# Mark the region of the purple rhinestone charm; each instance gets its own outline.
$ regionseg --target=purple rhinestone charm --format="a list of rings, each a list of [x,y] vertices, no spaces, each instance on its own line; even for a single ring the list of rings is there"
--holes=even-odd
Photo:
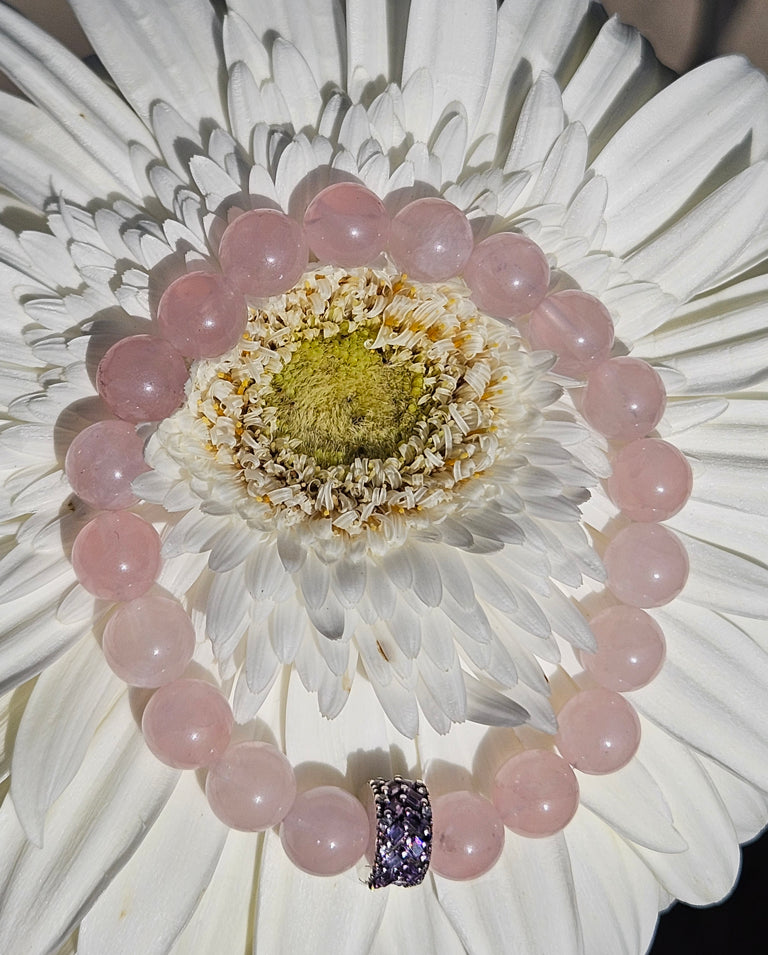
[[[421,780],[414,781],[395,776],[393,780],[375,779],[368,782],[373,792],[376,815],[376,838],[372,870],[368,883],[370,889],[381,888],[392,884],[407,887],[419,885],[423,880],[429,867],[432,841],[432,811],[427,788]]]

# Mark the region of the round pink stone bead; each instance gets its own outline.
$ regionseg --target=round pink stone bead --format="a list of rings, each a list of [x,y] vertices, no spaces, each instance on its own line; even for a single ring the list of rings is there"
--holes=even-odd
[[[70,445],[65,458],[65,473],[73,490],[81,499],[94,508],[113,510],[129,507],[138,501],[131,488],[132,479],[149,469],[143,455],[143,443],[137,434],[133,425],[125,421],[104,420],[87,427],[76,436]]]
[[[614,458],[612,474],[606,483],[606,489],[617,507],[633,521],[648,522],[668,520],[682,508],[690,496],[694,484],[691,468],[685,456],[674,446],[659,439],[646,438],[633,441],[622,448]]]
[[[664,661],[666,646],[662,630],[652,617],[639,608],[621,605],[604,610],[589,622],[598,647],[594,653],[580,652],[580,660],[586,671],[590,673],[596,682],[609,689],[621,692],[631,691],[646,685],[657,675]]]
[[[628,357],[618,357],[602,362],[589,374],[584,392],[582,411],[589,424],[609,439],[627,441],[645,436],[656,427],[663,414],[666,402],[665,388],[658,373],[647,363],[641,360]]]
[[[370,837],[370,825],[367,813],[360,801],[343,789],[333,786],[321,786],[307,791],[297,796],[291,809],[282,822],[280,836],[286,854],[297,867],[313,875],[328,876],[340,874],[355,865],[366,850]]]
[[[195,646],[195,633],[191,620],[180,604],[174,599],[157,594],[150,594],[121,605],[110,618],[104,630],[102,647],[107,662],[116,675],[130,685],[141,687],[157,687],[175,680],[181,676],[192,658]]]
[[[657,607],[668,603],[682,591],[688,577],[689,563],[685,548],[677,536],[662,525],[647,523],[635,523],[621,530],[611,541],[606,549],[603,560],[607,575],[607,586],[620,601],[635,607]]]
[[[533,349],[553,351],[559,357],[552,369],[559,374],[575,378],[585,377],[593,367],[609,358],[614,339],[614,327],[609,313],[599,300],[589,294],[576,290],[566,290],[546,297],[531,313],[528,330],[528,338]]]
[[[185,274],[175,280],[164,292],[158,305],[157,318],[159,331],[181,354],[193,359],[216,357],[231,349],[241,338],[247,322],[247,308],[241,293],[230,287],[225,277],[219,274],[196,271]]]
[[[142,595],[153,585],[160,568],[160,539],[155,528],[133,513],[125,511],[107,511],[99,514],[81,529],[73,543],[71,559],[76,576],[86,590],[98,597],[114,601],[129,601]]]
[[[522,235],[511,233],[498,233],[487,238],[476,245],[464,270],[464,277],[471,290],[473,300],[480,310],[493,317],[500,318],[510,318],[527,314],[541,302],[548,289],[550,274],[549,264],[543,252],[533,241]]]
[[[100,363],[97,372],[97,386],[99,393],[115,416],[129,422],[159,421],[173,413],[183,401],[188,373],[183,357],[168,341],[148,335],[125,337],[109,349]]]
[[[308,250],[304,234],[299,224],[283,213],[272,209],[260,209],[247,212],[236,218],[223,233],[219,249],[219,261],[227,279],[243,293],[256,297],[268,297],[288,291],[298,280],[308,265]]]
[[[349,182],[343,182],[329,186],[321,191],[309,204],[304,217],[304,231],[310,247],[320,262],[348,268],[366,265],[373,261],[388,245],[390,226],[389,217],[383,204],[376,195],[361,184]]]
[[[212,765],[221,757],[229,744],[233,723],[233,716],[227,700],[218,689],[204,681],[192,679],[181,679],[160,687],[154,694],[145,708],[142,720],[142,731],[148,747],[161,762],[178,769],[193,769]]]
[[[468,219],[456,206],[444,199],[429,197],[416,200],[404,207],[392,220],[389,251],[396,267],[418,281],[431,282],[442,281],[459,274],[466,264],[473,249],[473,234]]]
[[[466,880],[478,877],[491,869],[499,859],[504,845],[504,825],[498,811],[491,802],[476,792],[458,791],[439,796],[433,802],[433,839],[430,865],[433,871],[446,878],[454,880]]]
[[[641,731],[639,719],[634,709],[626,699],[616,692],[601,687],[578,693],[567,702],[558,715],[559,732],[556,737],[556,744],[565,759],[577,769],[587,774],[600,775],[616,771],[628,764],[639,748]]]
[[[579,786],[571,766],[558,755],[546,750],[528,750],[513,756],[498,770],[494,781],[492,799],[506,827],[521,835],[529,837],[545,837],[559,832],[568,824],[575,814],[579,804]]]
[[[213,812],[231,828],[247,831],[263,831],[280,823],[293,805],[296,795],[296,781],[291,765],[283,753],[268,743],[247,741],[231,745],[209,771],[206,783],[206,794]]]

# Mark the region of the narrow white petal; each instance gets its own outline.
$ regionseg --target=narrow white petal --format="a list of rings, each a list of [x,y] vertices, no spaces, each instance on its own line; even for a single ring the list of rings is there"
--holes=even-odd
[[[139,848],[102,894],[80,925],[78,955],[137,955],[165,955],[193,913],[215,870],[229,831],[211,812],[195,773],[183,773],[171,797]]]
[[[163,100],[196,125],[199,117],[215,121],[227,128],[218,86],[219,65],[216,37],[220,30],[212,7],[203,0],[168,0],[160,8],[150,0],[73,0],[72,5],[88,37],[103,63],[137,113],[148,123],[151,109],[158,100]]]
[[[178,775],[149,753],[129,709],[127,695],[98,728],[80,770],[48,814],[45,845],[41,850],[28,843],[16,819],[11,798],[6,798],[0,812],[0,848],[4,862],[0,887],[4,901],[0,913],[0,949],[11,952],[22,937],[31,952],[45,952],[63,942],[146,834],[171,793]]]
[[[768,124],[763,107],[766,91],[766,79],[739,56],[712,61],[686,75],[658,95],[631,118],[595,161],[594,168],[612,184],[615,179],[621,178],[622,187],[611,189],[606,213],[608,247],[620,254],[626,253],[663,225],[695,195],[701,184],[722,164],[727,171],[733,167],[724,161],[735,145],[746,141],[748,153],[753,158],[761,158],[768,144]],[[702,121],[702,110],[706,110],[706,122]],[[654,197],[653,202],[647,201],[651,191]]]
[[[36,684],[19,725],[14,751],[11,791],[19,820],[31,841],[39,846],[43,843],[44,820],[48,809],[77,773],[96,728],[126,689],[123,683],[111,673],[95,638],[88,636],[81,640],[59,660],[43,672]],[[81,712],[83,698],[89,700],[89,708],[85,719]]]

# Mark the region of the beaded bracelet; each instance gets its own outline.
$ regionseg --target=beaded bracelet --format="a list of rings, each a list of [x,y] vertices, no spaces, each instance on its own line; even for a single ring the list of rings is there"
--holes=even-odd
[[[219,250],[220,272],[190,272],[171,282],[159,301],[157,322],[161,337],[138,335],[119,340],[103,357],[97,372],[98,391],[116,418],[90,425],[72,441],[64,466],[74,493],[100,512],[78,533],[71,561],[80,582],[92,594],[118,603],[103,632],[103,651],[112,671],[132,686],[157,688],[143,712],[142,729],[147,745],[160,760],[178,769],[207,768],[206,792],[212,811],[230,827],[260,832],[278,825],[286,854],[301,869],[321,876],[341,873],[369,854],[371,887],[419,884],[429,867],[447,879],[475,878],[492,867],[503,850],[505,828],[528,837],[548,836],[564,828],[578,809],[579,787],[572,767],[591,774],[612,773],[627,764],[639,747],[639,718],[621,693],[647,685],[661,668],[665,652],[664,634],[645,609],[669,603],[684,586],[688,570],[687,552],[676,536],[659,523],[682,509],[693,488],[690,465],[675,447],[650,435],[662,417],[667,396],[658,373],[643,360],[610,356],[614,341],[612,317],[595,297],[575,289],[548,294],[551,273],[544,252],[528,238],[514,233],[497,233],[475,244],[470,223],[460,210],[441,198],[415,199],[390,219],[381,201],[359,183],[343,182],[325,188],[309,203],[302,226],[276,209],[256,209],[237,216],[223,234]],[[560,710],[553,749],[529,749],[516,754],[496,772],[489,799],[467,791],[442,794],[431,803],[424,783],[402,779],[370,781],[373,803],[370,815],[356,797],[338,787],[324,786],[298,794],[293,769],[284,754],[267,742],[230,742],[234,718],[224,694],[208,682],[183,677],[195,650],[194,628],[182,605],[170,597],[150,590],[161,568],[160,539],[154,527],[127,509],[137,502],[130,483],[148,468],[134,424],[169,417],[183,401],[190,360],[219,356],[241,340],[248,315],[247,299],[280,295],[293,287],[308,268],[310,250],[318,262],[350,269],[368,265],[386,254],[397,270],[420,282],[440,282],[461,274],[477,307],[493,318],[515,321],[531,349],[554,352],[552,371],[577,395],[586,421],[616,446],[605,490],[629,523],[610,540],[604,555],[608,589],[618,601],[589,621],[598,647],[594,653],[579,652],[580,662],[599,686],[577,692]]]

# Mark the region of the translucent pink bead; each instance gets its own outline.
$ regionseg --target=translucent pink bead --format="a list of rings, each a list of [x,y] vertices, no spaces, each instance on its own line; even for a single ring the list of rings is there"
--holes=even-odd
[[[128,507],[138,501],[131,488],[131,483],[136,476],[150,469],[143,456],[143,441],[139,438],[133,425],[125,421],[104,420],[87,427],[74,438],[67,452],[64,467],[67,478],[73,490],[81,499],[94,508],[114,510]]]
[[[233,716],[227,700],[218,689],[203,680],[181,679],[160,687],[153,695],[145,709],[142,720],[142,731],[147,745],[154,755],[164,763],[178,769],[193,769],[212,765],[221,757],[229,744],[233,723]]]
[[[691,468],[685,456],[674,446],[659,439],[646,438],[633,441],[622,448],[613,459],[611,476],[605,484],[611,499],[632,521],[647,522],[668,520],[682,508],[690,496],[694,484]]]
[[[372,262],[388,245],[390,225],[389,218],[384,206],[377,196],[361,184],[349,182],[343,182],[329,186],[321,191],[309,204],[304,217],[304,229],[308,244],[320,262],[348,268],[366,265]]]
[[[298,280],[307,267],[308,250],[302,227],[287,215],[272,209],[259,209],[244,213],[236,218],[223,233],[219,249],[219,261],[228,281],[233,283],[242,293],[256,297],[268,297],[288,291]]]
[[[678,537],[662,525],[646,523],[635,523],[621,530],[611,541],[606,549],[603,560],[607,575],[607,586],[620,601],[635,607],[657,607],[668,603],[682,591],[688,577],[689,567],[687,552]]]
[[[446,878],[454,880],[466,880],[475,878],[490,870],[499,859],[504,845],[504,825],[500,816],[493,804],[478,793],[466,791],[459,791],[442,795],[433,800],[433,839],[431,860],[430,864],[433,871]]]
[[[188,372],[182,355],[166,340],[147,335],[125,337],[109,349],[100,363],[97,372],[97,386],[99,393],[115,416],[129,422],[159,421],[169,416],[180,406],[184,398]]]
[[[280,836],[286,854],[297,867],[313,875],[328,876],[340,874],[355,865],[366,850],[370,837],[368,814],[360,802],[348,792],[335,786],[321,786],[297,795],[292,808],[281,823]]]
[[[473,300],[480,310],[491,316],[499,318],[510,318],[527,314],[541,302],[548,289],[550,274],[549,264],[543,252],[533,241],[522,235],[511,233],[498,233],[487,238],[476,245],[464,270],[464,278],[471,290]]]
[[[559,832],[568,824],[575,814],[579,804],[579,786],[571,766],[558,755],[546,750],[529,750],[518,754],[510,759],[499,769],[494,780],[492,799],[506,827],[521,835],[529,837],[545,837]]]
[[[195,270],[175,280],[164,292],[158,305],[157,321],[160,334],[182,354],[192,359],[216,357],[231,349],[241,338],[247,322],[247,308],[242,295],[231,287],[224,276]]]
[[[580,692],[570,699],[558,714],[559,731],[556,737],[556,744],[564,758],[576,768],[584,773],[598,775],[614,772],[626,765],[636,753],[639,746],[641,731],[639,719],[634,709],[624,697],[613,691],[601,687]]]
[[[445,280],[460,273],[468,260],[473,248],[473,234],[468,219],[456,206],[444,199],[429,197],[416,200],[404,207],[392,220],[389,251],[396,267],[417,281],[434,282]]]
[[[609,313],[599,300],[589,294],[576,290],[566,290],[546,297],[531,313],[528,331],[528,338],[533,349],[553,351],[559,358],[552,369],[559,374],[575,378],[586,377],[592,368],[609,357],[614,339],[614,327]]]
[[[175,680],[181,676],[192,658],[195,646],[195,631],[189,616],[176,600],[159,594],[150,594],[120,605],[105,626],[102,647],[107,662],[116,675],[130,685],[141,687],[157,687]]]
[[[230,827],[246,831],[263,831],[280,823],[293,805],[296,795],[296,782],[292,767],[283,753],[268,743],[247,741],[231,745],[209,771],[206,783],[206,794],[213,812]]]
[[[581,651],[580,660],[585,669],[596,681],[606,688],[622,692],[634,690],[646,685],[657,675],[664,661],[666,646],[662,630],[652,617],[639,608],[621,605],[606,609],[591,620],[590,625],[598,645],[595,653]]]
[[[107,511],[99,514],[81,529],[73,543],[71,559],[76,576],[86,590],[98,597],[114,601],[129,601],[142,595],[153,585],[160,568],[160,539],[155,528],[133,513],[125,511]]]
[[[656,427],[663,414],[666,402],[666,393],[660,376],[649,364],[641,360],[628,357],[620,357],[607,360],[596,367],[589,375],[584,392],[582,411],[587,421],[600,433],[613,440],[627,441],[645,436]]]

